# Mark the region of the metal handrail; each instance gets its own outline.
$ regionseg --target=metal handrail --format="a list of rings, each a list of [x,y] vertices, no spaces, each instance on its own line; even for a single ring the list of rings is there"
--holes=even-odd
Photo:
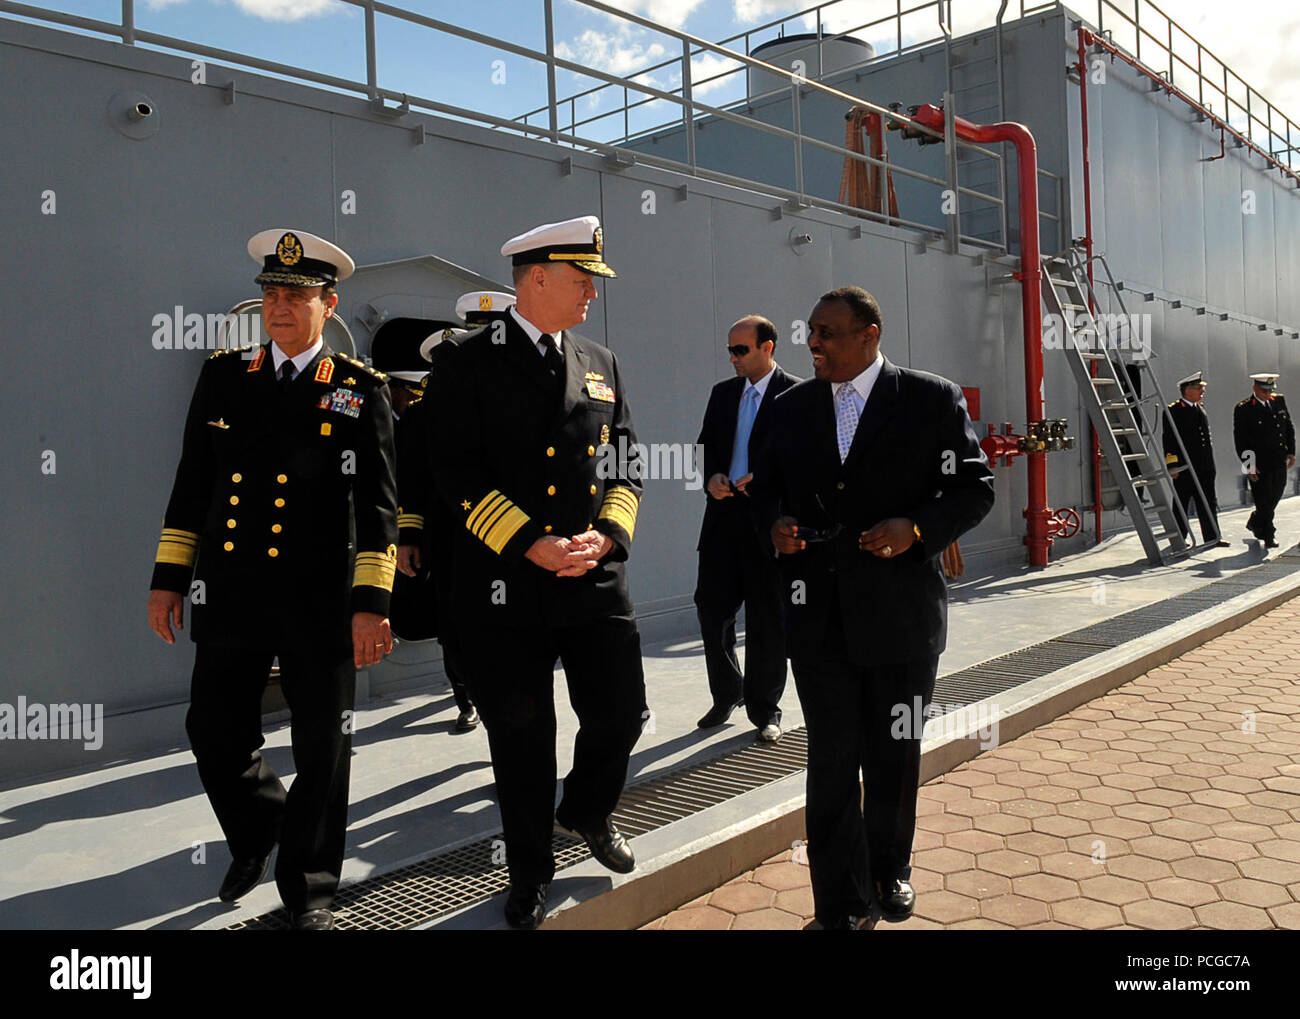
[[[1097,0],[1096,33],[1108,36],[1114,46],[1114,29],[1106,27],[1107,12],[1113,27],[1117,21],[1130,27],[1134,35],[1133,57],[1174,85],[1179,66],[1195,76],[1197,102],[1212,110],[1212,104],[1206,97],[1207,89],[1223,101],[1223,119],[1230,124],[1234,123],[1233,106],[1244,116],[1246,140],[1259,144],[1258,133],[1264,133],[1266,148],[1260,150],[1263,157],[1291,176],[1300,168],[1300,126],[1262,95],[1151,0],[1135,0],[1133,17],[1110,0]],[[1175,32],[1197,49],[1195,65],[1177,53],[1174,46]],[[1020,0],[1021,17],[1056,7],[1066,7],[1060,0],[1027,8],[1025,0]],[[1204,66],[1206,56],[1222,70],[1222,86],[1207,75]],[[1151,59],[1143,60],[1142,47],[1144,38],[1156,47],[1156,60],[1165,66],[1161,70]],[[1245,91],[1245,104],[1232,97],[1229,77]],[[1143,8],[1147,8],[1161,19],[1152,31],[1150,15],[1145,26],[1142,20]],[[1265,115],[1259,116],[1252,108],[1252,94],[1262,103]],[[1283,143],[1281,148],[1274,148],[1274,139]],[[1282,122],[1275,128],[1274,119]],[[1263,132],[1254,131],[1257,124]],[[1277,133],[1285,127],[1285,135]]]
[[[933,6],[938,7],[951,0],[926,0],[914,7],[903,9],[901,0],[896,0],[896,12],[828,36],[820,35],[821,15],[822,10],[838,6],[843,0],[830,1],[721,40],[717,45],[724,46],[742,39],[745,41],[745,53],[750,54],[750,37],[816,13],[819,29],[818,42],[818,66],[823,67],[824,44],[850,37],[857,33],[888,22],[895,22],[899,27],[899,41],[897,47],[884,54],[877,53],[865,60],[835,68],[836,74],[864,66],[886,56],[892,58],[932,44],[942,37],[942,33],[910,44],[904,48],[901,44],[901,18]],[[602,84],[572,94],[561,101],[571,103],[610,88],[610,84]],[[723,70],[707,78],[692,81],[695,87],[747,70],[744,66]],[[679,64],[679,58],[672,58],[636,71],[641,76]],[[521,115],[519,119],[524,120],[547,112],[548,107],[540,107]],[[748,97],[737,101],[737,105],[744,105],[756,99],[775,94],[778,90]],[[659,130],[666,124],[638,132],[637,136]],[[643,100],[632,104],[633,108],[655,100]],[[699,55],[704,50],[695,50],[690,56]],[[589,121],[579,121],[576,126],[581,126]],[[602,119],[603,114],[590,120]]]
[[[573,0],[587,7],[679,40],[682,44],[683,87],[669,92],[581,65],[555,55],[552,0],[543,0],[546,22],[546,52],[540,51],[375,0],[340,0],[363,11],[366,54],[366,82],[357,81],[140,29],[135,24],[133,0],[121,0],[121,23],[115,24],[6,0],[0,0],[0,12],[118,37],[127,45],[142,43],[204,56],[368,97],[374,105],[394,114],[416,107],[610,155],[615,148],[604,142],[559,129],[554,78],[557,68],[603,81],[605,85],[634,90],[653,97],[642,102],[667,101],[682,107],[682,123],[691,126],[700,114],[730,121],[792,141],[795,150],[796,188],[792,190],[701,168],[694,157],[693,132],[688,132],[688,164],[638,153],[641,161],[787,196],[800,203],[829,208],[942,236],[943,232],[933,226],[876,213],[806,194],[802,178],[803,145],[882,167],[885,162],[800,132],[789,130],[698,101],[692,94],[691,55],[715,52],[741,65],[722,74],[750,67],[788,80],[795,110],[803,93],[815,93],[852,106],[864,107],[897,124],[941,140],[942,136],[897,112],[764,61],[593,0]],[[549,122],[545,128],[380,87],[375,41],[375,14],[380,14],[547,65]],[[953,176],[945,180],[892,164],[888,169],[1001,207],[1006,203],[1005,190],[997,196],[963,187]],[[896,0],[896,18],[934,7],[942,15],[944,0],[928,0],[904,11],[901,0]],[[834,4],[828,2],[809,9],[819,13],[818,45],[848,33],[827,37],[821,34],[820,12]],[[1001,161],[1001,153],[959,140],[962,145]],[[988,247],[988,241],[962,236],[961,240]],[[399,103],[398,108],[384,107],[385,100]],[[744,33],[748,48],[748,37],[762,28]],[[1001,248],[1006,249],[1007,238],[1004,230]]]

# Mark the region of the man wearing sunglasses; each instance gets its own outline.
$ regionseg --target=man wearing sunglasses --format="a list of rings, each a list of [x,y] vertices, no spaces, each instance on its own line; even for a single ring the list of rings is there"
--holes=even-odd
[[[731,327],[726,348],[736,376],[713,386],[697,444],[702,445],[704,473],[708,481],[705,513],[698,545],[699,563],[695,601],[703,640],[712,706],[697,724],[701,729],[722,726],[741,703],[763,742],[774,742],[781,737],[779,702],[785,686],[787,672],[778,581],[767,535],[759,531],[747,489],[754,475],[750,467],[751,454],[761,448],[771,406],[777,396],[801,380],[785,372],[773,359],[777,333],[772,323],[760,315],[746,315]],[[746,614],[745,662],[743,676],[736,655],[736,615],[743,603]]]
[[[946,586],[939,559],[944,549],[987,515],[994,501],[993,479],[958,386],[932,374],[896,366],[880,355],[881,315],[876,299],[859,287],[844,287],[823,295],[808,321],[815,376],[777,399],[751,490],[780,557],[788,649],[809,737],[806,821],[816,920],[826,929],[861,929],[875,913],[894,923],[912,915],[915,897],[909,882],[920,759],[920,733],[946,639]]]

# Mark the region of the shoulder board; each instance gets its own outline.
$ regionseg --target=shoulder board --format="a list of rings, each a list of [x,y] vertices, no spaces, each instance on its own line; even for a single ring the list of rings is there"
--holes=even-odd
[[[1248,397],[1237,404],[1238,407],[1244,407],[1250,404],[1253,398],[1254,397]]]
[[[218,349],[208,356],[208,360],[212,360],[233,353],[245,353],[259,348],[260,344],[250,344],[238,347]]]
[[[1171,402],[1168,406],[1171,410],[1175,408],[1178,407],[1181,402],[1181,400]]]
[[[368,373],[380,381],[386,381],[388,376],[384,373],[372,368],[361,361],[342,354],[334,354],[338,359],[362,370]]]

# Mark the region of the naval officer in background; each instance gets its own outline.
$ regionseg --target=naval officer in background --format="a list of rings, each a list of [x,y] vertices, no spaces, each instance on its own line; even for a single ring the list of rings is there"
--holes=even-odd
[[[218,351],[203,364],[185,424],[182,449],[155,563],[148,605],[149,626],[167,643],[174,644],[187,592],[194,603],[191,633],[196,649],[186,726],[202,782],[234,858],[218,893],[222,901],[236,901],[260,882],[278,840],[275,882],[296,929],[333,929],[332,902],[343,867],[356,670],[379,662],[392,648],[388,609],[395,568],[397,540],[392,411],[384,376],[326,346],[321,331],[339,301],[334,286],[353,272],[353,260],[336,245],[306,232],[277,229],[256,234],[247,251],[261,267],[262,322],[272,341],[244,352]],[[273,662],[278,656],[282,691],[290,709],[295,776],[288,793],[262,754],[261,701]]]
[[[1218,511],[1215,483],[1216,472],[1209,421],[1202,402],[1207,383],[1202,372],[1198,371],[1178,381],[1181,398],[1168,406],[1169,416],[1164,419],[1163,438],[1166,465],[1170,473],[1178,472],[1173,479],[1177,499],[1182,512],[1175,515],[1185,538],[1190,536],[1190,508],[1194,504],[1204,542],[1215,542],[1218,547],[1228,547],[1228,542],[1222,540],[1217,517]],[[1195,494],[1198,481],[1204,496],[1204,502]],[[1179,451],[1179,438],[1188,458],[1185,462]]]
[[[1268,548],[1277,548],[1274,511],[1284,492],[1287,473],[1294,465],[1296,448],[1294,427],[1284,397],[1274,390],[1279,376],[1275,373],[1257,373],[1250,376],[1253,383],[1252,395],[1234,407],[1234,444],[1248,478],[1255,507],[1245,526]]]
[[[808,851],[816,919],[824,929],[860,929],[876,903],[885,921],[902,921],[913,913],[915,894],[909,882],[923,724],[946,641],[947,595],[940,557],[945,548],[987,515],[994,501],[993,477],[957,385],[933,374],[895,366],[880,353],[881,313],[875,298],[860,287],[844,287],[824,294],[808,319],[815,377],[788,390],[774,403],[769,441],[761,453],[751,488],[780,558],[790,660],[808,731],[807,816]]]
[[[391,326],[375,338],[370,355],[374,366],[388,376],[394,404],[396,465],[398,492],[398,556],[392,603],[392,627],[399,640],[422,641],[437,637],[443,649],[443,666],[459,713],[452,731],[463,734],[476,728],[480,722],[452,647],[442,592],[447,571],[446,556],[432,545],[432,537],[446,530],[437,525],[442,509],[432,494],[432,481],[428,467],[425,393],[437,345],[464,336],[467,330],[445,325],[424,336],[421,329],[393,332]]]
[[[696,725],[702,729],[723,725],[742,703],[762,742],[776,742],[781,736],[779,703],[785,687],[787,667],[778,576],[768,536],[760,533],[747,488],[753,476],[749,465],[762,445],[774,400],[801,379],[786,373],[773,359],[777,335],[773,324],[763,316],[749,314],[731,325],[726,348],[736,375],[713,386],[697,442],[703,448],[706,506],[697,549],[699,556],[697,588],[694,597],[701,630],[712,706]],[[745,660],[743,676],[736,655],[736,615],[743,603],[746,615]]]
[[[631,848],[610,821],[625,782],[631,749],[639,736],[646,710],[639,636],[625,571],[639,507],[641,468],[626,393],[617,360],[607,348],[573,334],[596,295],[593,277],[615,275],[603,260],[603,240],[598,218],[587,216],[535,228],[505,243],[501,253],[512,258],[517,301],[504,318],[505,329],[487,328],[452,345],[430,376],[430,458],[438,492],[458,522],[452,542],[453,600],[470,689],[487,730],[504,833],[510,882],[505,919],[517,929],[540,925],[555,867],[551,844],[555,823],[581,836],[599,863],[624,874],[636,865]],[[571,768],[557,809],[553,668],[561,661],[578,724]]]

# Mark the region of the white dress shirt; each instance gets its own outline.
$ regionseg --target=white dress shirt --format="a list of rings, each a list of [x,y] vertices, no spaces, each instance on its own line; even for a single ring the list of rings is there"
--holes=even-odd
[[[758,395],[757,400],[760,405],[765,397],[765,393],[773,376],[776,366],[775,361],[771,370],[757,382],[753,382],[747,381],[741,395],[741,406],[749,394],[750,390],[758,390]]]
[[[297,377],[311,362],[323,347],[323,337],[319,336],[314,344],[299,354],[292,358],[294,369],[293,378]],[[278,378],[281,365],[288,359],[277,343],[272,342],[273,368]]]
[[[874,385],[880,374],[883,367],[883,355],[878,352],[876,357],[872,364],[849,383],[852,387],[850,395],[858,413],[859,419]],[[843,383],[831,383],[832,410],[835,410],[834,399]]]
[[[516,306],[511,306],[510,313],[516,321],[527,334],[541,356],[545,356],[546,348],[540,344],[540,338],[543,334],[542,330],[526,319],[519,313]],[[552,334],[557,352],[562,353],[562,333]]]

